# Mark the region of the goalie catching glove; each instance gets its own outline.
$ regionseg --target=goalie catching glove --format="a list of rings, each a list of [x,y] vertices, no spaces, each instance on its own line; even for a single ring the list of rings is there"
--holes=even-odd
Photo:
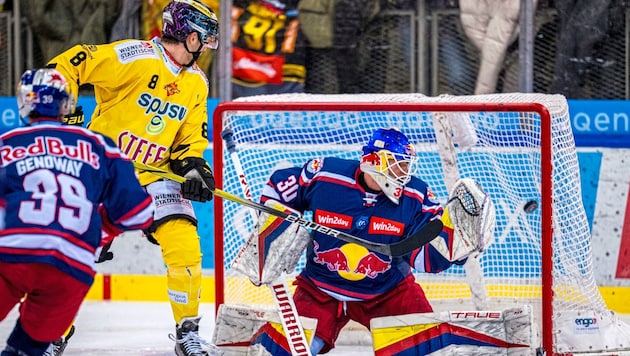
[[[490,198],[474,180],[468,178],[458,179],[452,190],[442,219],[445,228],[438,238],[431,241],[431,245],[447,259],[452,262],[461,262],[471,256],[475,256],[485,251],[490,245],[494,237],[495,223],[495,207]]]
[[[193,157],[188,157],[181,160],[175,160],[170,163],[170,167],[174,173],[184,177],[187,180],[181,184],[182,196],[186,199],[201,202],[206,202],[212,200],[212,193],[215,188],[215,182],[211,168],[203,158]]]
[[[310,241],[310,234],[296,223],[292,223],[270,214],[261,212],[255,229],[232,263],[232,268],[244,274],[256,285],[266,284],[271,285],[283,272],[292,273],[302,253]],[[266,201],[264,205],[286,213],[301,216],[300,213],[272,199]]]

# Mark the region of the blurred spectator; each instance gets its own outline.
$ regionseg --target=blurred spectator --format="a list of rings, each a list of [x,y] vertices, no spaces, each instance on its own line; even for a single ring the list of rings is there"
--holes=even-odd
[[[298,6],[298,16],[301,28],[308,41],[306,52],[306,62],[305,64],[307,73],[305,85],[305,91],[312,93],[331,94],[339,92],[337,80],[336,64],[333,47],[334,25],[334,19],[335,7],[337,0],[300,0]]]
[[[609,6],[612,0],[556,0],[555,5],[559,18],[559,23],[556,58],[555,63],[554,78],[551,90],[554,93],[559,93],[571,98],[582,98],[599,97],[597,92],[591,93],[587,83],[588,73],[592,67],[598,65],[594,56],[594,46],[605,37],[609,29]]]
[[[470,88],[475,86],[476,66],[476,62],[472,60],[466,48],[468,41],[463,31],[459,17],[448,13],[439,17],[437,29],[438,33],[438,68],[433,69],[439,72],[439,76],[445,79],[442,83],[437,83],[438,88],[432,88],[433,91],[439,94],[446,93],[453,95],[462,95],[471,94]],[[458,10],[458,1],[454,0],[432,0],[428,2],[428,11],[432,14],[436,11]],[[425,60],[420,57],[419,60]]]
[[[0,0],[1,6],[2,4],[0,11],[13,11],[13,5],[14,1],[12,0]]]
[[[630,8],[630,0],[611,0],[608,10],[608,31],[603,39],[597,42],[594,47],[592,69],[592,73],[589,77],[591,84],[591,89],[590,98],[609,99],[614,99],[619,98],[619,92],[630,93],[630,88],[626,88],[627,84],[628,70],[627,63],[630,63],[630,58],[624,58],[619,56],[626,48],[626,41],[630,40],[626,34],[630,35],[630,23],[626,23],[627,15]],[[624,72],[626,75],[619,75]],[[628,99],[628,94],[624,97]]]
[[[299,26],[297,6],[297,0],[259,0],[257,1],[238,1],[234,3],[232,14],[232,24],[236,27],[232,29],[232,94],[233,98],[245,96],[282,93],[290,93],[303,92],[306,74],[305,61],[306,39]]]
[[[148,39],[161,36],[162,22],[162,11],[169,2],[169,0],[142,0],[141,29],[141,37],[144,39]],[[218,11],[214,12],[218,14]]]
[[[549,7],[549,0],[539,0],[533,20],[533,54],[532,59],[535,64],[533,71],[533,92],[548,92],[551,86],[554,67],[553,61],[548,59],[554,54],[555,42],[555,35],[556,21],[555,10]],[[517,38],[508,48],[503,64],[502,72],[500,73],[497,85],[497,92],[516,92],[521,91],[520,74],[519,41]]]
[[[359,41],[366,31],[369,23],[376,17],[381,10],[379,0],[337,0],[334,16],[333,42],[337,73],[338,87],[340,93],[360,93],[364,91],[361,85],[362,76],[360,64]],[[376,68],[372,74],[371,80],[381,83],[383,80],[382,76],[384,68]]]
[[[369,25],[379,13],[381,9],[379,0],[300,0],[300,15],[305,21],[302,25],[303,30],[307,35],[311,45],[308,58],[308,82],[307,91],[314,93],[356,93],[367,92],[363,86],[364,80],[369,80],[372,87],[382,88],[384,81],[385,68],[381,66],[370,67],[368,74],[363,71],[362,61],[372,58],[371,47],[361,47],[365,40]],[[378,41],[378,37],[372,36],[373,43]],[[380,46],[383,52],[386,47]],[[377,89],[371,92],[382,91]]]
[[[480,64],[474,94],[481,94],[495,93],[499,74],[502,68],[507,50],[518,36],[519,28],[520,0],[460,0],[460,16],[465,33],[480,52]],[[538,0],[532,0],[534,9]]]
[[[405,15],[383,15],[386,10],[410,10],[406,17],[412,20],[416,5],[416,0],[392,0],[388,1],[370,0],[301,0],[299,5],[302,28],[310,43],[307,70],[307,91],[315,93],[372,93],[409,91],[410,85],[409,79],[410,63],[409,59],[414,45],[411,41],[411,28],[413,21],[404,22]]]
[[[21,13],[25,16],[33,32],[35,40],[41,51],[45,63],[57,54],[74,45],[82,43],[104,43],[108,41],[113,23],[118,17],[122,4],[122,0],[50,0],[46,1],[36,0],[23,0],[19,2]]]
[[[142,0],[122,0],[122,9],[112,28],[110,35],[110,43],[119,40],[133,38],[140,39],[140,28],[141,14]]]
[[[416,7],[416,0],[390,0],[378,2],[374,10],[375,14],[370,21],[366,24],[365,33],[359,45],[360,60],[359,65],[362,72],[360,76],[360,92],[369,93],[387,93],[409,92],[411,88],[411,69],[411,59],[413,46],[411,32],[414,25],[414,18]]]

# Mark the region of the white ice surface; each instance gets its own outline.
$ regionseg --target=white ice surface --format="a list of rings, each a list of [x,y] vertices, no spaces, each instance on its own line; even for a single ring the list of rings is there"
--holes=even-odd
[[[168,338],[169,333],[174,333],[174,322],[171,315],[170,305],[166,302],[116,302],[88,301],[83,304],[75,323],[77,329],[63,356],[111,356],[115,355],[138,356],[173,356],[173,342]],[[343,345],[339,345],[326,355],[337,356],[369,356],[374,354],[368,345],[351,345],[352,341],[346,338]],[[201,321],[200,326],[200,335],[207,340],[211,341],[214,324],[214,304],[203,303],[200,308]],[[8,335],[12,329],[18,314],[15,307],[5,320],[0,323],[0,350],[4,348]],[[619,315],[623,321],[630,324],[630,315]]]
[[[72,337],[63,356],[144,356],[148,355],[161,356],[172,356],[174,343],[168,337],[169,333],[174,333],[175,326],[169,304],[165,302],[107,302],[85,301],[76,320],[76,332]],[[200,323],[200,335],[207,340],[211,341],[214,324],[214,304],[203,303],[200,308],[200,315],[203,316]],[[336,348],[327,354],[338,356],[342,355],[353,356],[374,355],[369,346],[345,345]],[[18,315],[15,307],[5,320],[0,323],[0,350],[4,349],[8,335],[11,331]]]

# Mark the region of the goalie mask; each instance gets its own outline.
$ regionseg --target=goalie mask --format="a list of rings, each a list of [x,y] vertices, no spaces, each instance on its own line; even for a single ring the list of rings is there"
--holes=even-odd
[[[56,119],[61,121],[61,118],[74,110],[74,98],[69,92],[69,87],[63,75],[56,70],[51,68],[27,70],[22,76],[16,90],[17,94],[17,100],[20,116],[27,119],[28,123],[46,120],[50,121]]]
[[[370,140],[363,148],[363,153],[360,166],[361,170],[375,181],[387,197],[396,204],[398,204],[403,188],[411,179],[416,169],[418,159],[413,146],[405,135],[396,129],[392,128],[390,129],[379,129],[375,131]]]

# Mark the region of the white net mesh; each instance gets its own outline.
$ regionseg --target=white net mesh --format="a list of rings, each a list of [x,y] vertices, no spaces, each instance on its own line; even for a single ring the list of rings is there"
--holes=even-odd
[[[222,127],[232,129],[239,159],[254,199],[258,199],[263,186],[273,170],[288,166],[300,166],[311,158],[331,156],[359,159],[361,147],[376,129],[394,127],[401,129],[416,147],[420,160],[420,177],[430,185],[439,199],[445,203],[448,196],[443,160],[440,156],[434,130],[435,111],[431,111],[430,104],[476,104],[446,115],[452,122],[468,118],[472,121],[478,141],[470,148],[453,147],[458,175],[476,180],[493,199],[497,211],[494,243],[479,260],[484,277],[476,276],[474,282],[481,284],[487,294],[487,309],[501,309],[524,304],[533,304],[540,323],[542,284],[541,207],[529,213],[524,212],[525,204],[533,200],[541,204],[541,130],[541,116],[534,112],[517,111],[511,103],[540,103],[551,113],[553,185],[553,277],[554,289],[553,310],[591,310],[606,316],[607,310],[594,280],[589,228],[581,197],[578,161],[565,98],[558,95],[516,94],[426,97],[419,94],[323,95],[291,94],[241,98],[242,102],[282,102],[287,109],[278,111],[231,109],[222,115]],[[215,238],[224,240],[225,279],[223,288],[219,282],[217,293],[224,293],[225,302],[269,306],[274,304],[266,287],[256,288],[244,278],[231,272],[229,265],[254,225],[247,208],[225,201],[223,228],[215,227],[217,234]],[[476,306],[471,297],[470,280],[463,267],[455,266],[439,274],[416,274],[417,279],[436,310],[473,310]],[[225,149],[220,162],[214,162],[216,170],[223,169],[223,190],[242,196],[242,187],[229,155]],[[428,108],[415,111],[393,111],[389,108],[366,111],[354,111],[350,103],[426,103]],[[329,102],[327,110],[303,110],[306,103]],[[505,103],[505,110],[496,112],[485,108],[487,103]],[[215,142],[221,139],[220,133],[215,132]]]

